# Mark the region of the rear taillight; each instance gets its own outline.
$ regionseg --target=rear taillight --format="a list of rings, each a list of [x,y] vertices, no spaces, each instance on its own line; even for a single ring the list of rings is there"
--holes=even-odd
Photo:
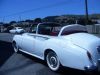
[[[90,52],[87,51],[87,55],[90,61],[91,59],[92,61],[92,57],[90,53]]]

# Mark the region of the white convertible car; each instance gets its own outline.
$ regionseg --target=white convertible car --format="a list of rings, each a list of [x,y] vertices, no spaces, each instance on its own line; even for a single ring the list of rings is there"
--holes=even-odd
[[[13,43],[14,51],[16,52],[21,51],[28,54],[36,57],[46,61],[49,68],[54,71],[58,71],[60,68],[60,66],[63,66],[72,68],[82,70],[88,71],[92,71],[97,70],[98,66],[100,62],[100,38],[97,37],[88,33],[87,33],[85,26],[80,25],[76,24],[64,26],[58,25],[60,24],[52,23],[39,23],[36,27],[34,32],[32,33],[26,33],[19,35],[15,35],[13,39]]]

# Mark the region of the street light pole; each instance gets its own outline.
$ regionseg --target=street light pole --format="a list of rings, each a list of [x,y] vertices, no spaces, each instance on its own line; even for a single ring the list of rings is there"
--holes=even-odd
[[[88,18],[89,20],[88,15],[88,4],[87,0],[85,0],[85,4],[86,14],[86,24],[88,24]]]

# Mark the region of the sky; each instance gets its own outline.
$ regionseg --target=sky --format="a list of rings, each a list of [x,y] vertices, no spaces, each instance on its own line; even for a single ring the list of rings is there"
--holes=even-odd
[[[29,19],[42,18],[46,17],[47,16],[53,16],[69,14],[85,14],[85,3],[84,1],[86,0],[0,0],[0,22],[4,21],[3,22],[17,21]],[[88,0],[88,10],[89,14],[100,13],[100,0]]]

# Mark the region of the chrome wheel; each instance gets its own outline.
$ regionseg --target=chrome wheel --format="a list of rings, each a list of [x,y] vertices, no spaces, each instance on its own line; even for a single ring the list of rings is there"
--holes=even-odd
[[[46,57],[47,63],[50,69],[54,71],[55,71],[59,70],[60,64],[59,60],[56,54],[57,53],[55,53],[51,51],[51,52],[48,53]]]

